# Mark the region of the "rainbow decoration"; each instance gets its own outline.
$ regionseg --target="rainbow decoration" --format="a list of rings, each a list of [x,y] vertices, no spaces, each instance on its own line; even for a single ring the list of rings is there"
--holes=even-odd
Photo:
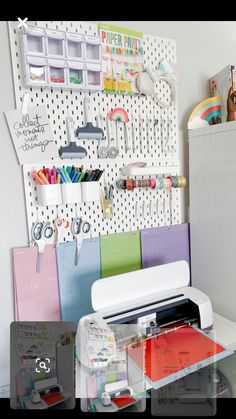
[[[195,128],[208,125],[210,120],[214,117],[218,116],[221,117],[222,103],[222,99],[220,96],[216,96],[204,100],[197,105],[192,112],[189,119],[188,127],[191,128]]]
[[[129,119],[127,111],[123,108],[118,108],[118,107],[116,108],[110,112],[109,111],[108,117],[110,120],[117,121],[121,122],[126,123],[130,120]]]

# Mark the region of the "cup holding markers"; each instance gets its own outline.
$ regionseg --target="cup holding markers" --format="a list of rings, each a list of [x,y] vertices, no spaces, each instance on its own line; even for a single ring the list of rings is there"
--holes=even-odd
[[[62,203],[61,190],[57,175],[56,169],[54,166],[51,170],[43,168],[38,171],[33,170],[32,175],[36,183],[37,198],[37,202],[39,206],[58,205]]]
[[[83,167],[65,166],[58,168],[54,167],[50,169],[44,167],[38,171],[34,170],[32,171],[32,175],[36,183],[37,199],[38,205],[43,206],[79,203],[79,202],[96,201],[100,201],[100,190],[99,181],[103,173],[103,170],[97,169],[84,171]]]

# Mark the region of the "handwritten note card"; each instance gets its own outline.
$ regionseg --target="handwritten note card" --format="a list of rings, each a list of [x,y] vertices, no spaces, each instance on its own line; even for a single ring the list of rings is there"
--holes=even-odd
[[[20,164],[35,163],[50,159],[54,157],[58,156],[58,151],[55,143],[54,142],[53,133],[48,118],[45,106],[41,104],[41,106],[28,107],[27,114],[22,114],[21,110],[16,110],[6,111],[5,114],[15,148]]]

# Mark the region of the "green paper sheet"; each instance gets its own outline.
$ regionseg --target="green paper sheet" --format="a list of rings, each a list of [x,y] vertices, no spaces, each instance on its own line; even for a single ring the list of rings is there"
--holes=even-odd
[[[101,266],[102,278],[138,270],[142,268],[141,245],[140,232],[132,233],[128,232],[126,233],[119,233],[105,236],[101,236]]]

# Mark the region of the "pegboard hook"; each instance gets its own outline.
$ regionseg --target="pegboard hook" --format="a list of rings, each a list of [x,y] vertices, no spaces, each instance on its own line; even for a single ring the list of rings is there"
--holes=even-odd
[[[23,115],[26,115],[28,112],[29,95],[29,94],[30,93],[26,92],[23,97],[22,102],[22,106],[21,111]]]

